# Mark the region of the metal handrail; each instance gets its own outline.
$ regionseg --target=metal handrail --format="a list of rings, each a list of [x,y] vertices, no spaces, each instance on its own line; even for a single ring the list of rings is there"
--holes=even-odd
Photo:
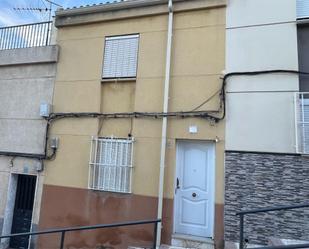
[[[258,247],[254,247],[254,249],[294,249],[305,248],[309,248],[309,243],[304,243],[302,244],[296,244],[284,245],[274,246]]]
[[[241,211],[236,213],[236,215],[247,214],[252,214],[257,213],[268,212],[282,210],[286,210],[297,209],[302,208],[309,207],[309,203],[303,203],[305,204],[294,205],[286,206],[270,207],[258,209],[248,210]]]
[[[0,27],[0,50],[4,50],[22,48],[35,47],[42,46],[46,46],[50,45],[51,35],[52,21],[48,21],[46,22],[41,22],[28,24],[18,25],[12,26]]]
[[[32,232],[13,234],[0,236],[0,240],[4,238],[8,238],[24,236],[39,235],[46,234],[50,234],[61,233],[60,246],[59,248],[62,249],[64,248],[65,233],[68,232],[86,230],[93,230],[97,229],[110,228],[128,226],[140,225],[149,224],[154,224],[154,235],[153,244],[152,248],[155,249],[156,247],[157,228],[159,223],[161,222],[161,218],[156,220],[145,220],[129,222],[118,223],[108,224],[102,224],[86,226],[72,227],[53,229],[46,230],[42,231]]]
[[[6,26],[0,27],[0,29],[11,28],[20,27],[32,25],[38,24],[51,23],[51,21],[43,21],[45,22],[30,23],[18,25]]]
[[[304,203],[302,204],[285,206],[269,207],[259,209],[247,210],[240,211],[235,214],[240,216],[239,246],[239,249],[244,249],[244,216],[248,214],[252,214],[268,212],[277,211],[287,210],[291,210],[309,207],[309,203]],[[293,245],[286,245],[274,246],[260,247],[254,249],[284,249],[305,248],[309,248],[309,244],[297,244]]]

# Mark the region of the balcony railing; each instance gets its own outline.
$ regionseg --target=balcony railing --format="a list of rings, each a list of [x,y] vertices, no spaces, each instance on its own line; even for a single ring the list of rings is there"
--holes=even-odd
[[[4,50],[21,48],[25,48],[42,46],[46,46],[50,45],[51,32],[52,22],[42,22],[38,23],[28,24],[23,25],[4,27],[0,28],[0,50]]]
[[[309,154],[309,92],[302,92],[300,93],[295,93],[295,120],[296,142],[296,149],[297,153],[305,154]]]

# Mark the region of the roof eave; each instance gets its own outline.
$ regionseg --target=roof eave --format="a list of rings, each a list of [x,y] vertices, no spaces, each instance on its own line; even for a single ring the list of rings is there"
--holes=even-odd
[[[146,7],[159,5],[168,3],[168,0],[132,0],[130,1],[125,1],[107,4],[103,4],[90,6],[76,8],[66,9],[59,9],[55,12],[56,16],[57,17],[80,15],[96,13],[101,12],[99,13],[128,9]],[[184,1],[186,0],[173,0],[176,2]]]
[[[168,0],[133,0],[129,1],[125,1],[116,3],[76,8],[64,10],[59,10],[56,12],[55,25],[58,28],[66,26],[73,26],[108,21],[125,19],[157,15],[168,13],[168,8],[167,6]],[[226,0],[174,0],[174,11],[177,12],[210,8],[226,7]]]

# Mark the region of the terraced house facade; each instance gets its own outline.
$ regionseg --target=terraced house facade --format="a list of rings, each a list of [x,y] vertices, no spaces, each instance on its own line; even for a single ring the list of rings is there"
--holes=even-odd
[[[220,0],[172,1],[151,1],[137,0],[60,10],[56,11],[55,24],[58,30],[57,43],[60,49],[53,99],[53,113],[50,117],[50,137],[57,137],[60,144],[54,161],[46,161],[39,228],[61,227],[162,218],[158,240],[165,244],[181,245],[185,240],[198,238],[210,246],[223,247],[224,131],[224,123],[221,119],[223,107],[220,94],[222,85],[221,74],[225,67],[225,2]],[[149,246],[153,238],[153,226],[138,226],[134,228],[122,228],[100,231],[73,233],[66,236],[65,245],[70,248],[93,248],[97,246],[108,246],[112,248],[125,248],[129,245],[140,245]],[[39,248],[52,248],[59,244],[58,240],[42,236],[38,241]]]

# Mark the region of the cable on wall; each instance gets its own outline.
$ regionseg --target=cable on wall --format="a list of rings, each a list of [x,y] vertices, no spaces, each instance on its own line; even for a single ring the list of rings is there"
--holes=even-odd
[[[226,113],[226,93],[225,89],[226,89],[227,80],[232,77],[239,76],[255,76],[259,75],[276,74],[287,74],[304,75],[308,75],[309,77],[309,72],[306,72],[294,70],[285,70],[279,69],[275,70],[268,70],[256,71],[236,72],[226,73],[222,79],[222,86],[220,96],[221,96],[222,112],[222,116],[217,118],[218,121],[225,119]]]
[[[226,113],[226,90],[227,80],[232,77],[239,76],[254,76],[268,74],[285,74],[308,75],[309,77],[309,72],[305,72],[294,70],[266,70],[262,71],[234,72],[225,74],[222,79],[222,84],[221,89],[217,91],[196,107],[190,111],[168,112],[135,112],[113,113],[97,113],[93,112],[71,113],[54,113],[50,114],[50,116],[46,118],[47,123],[46,127],[45,140],[44,155],[38,154],[20,153],[14,152],[0,151],[0,156],[18,157],[34,159],[41,160],[52,160],[55,158],[57,149],[53,148],[51,153],[52,154],[48,155],[48,140],[50,125],[54,122],[58,120],[72,118],[93,118],[106,119],[129,118],[131,119],[136,118],[154,118],[154,119],[166,117],[171,118],[200,118],[207,119],[213,121],[218,122],[225,119]],[[212,111],[196,111],[203,106],[218,94],[220,95],[220,106],[218,110]],[[221,116],[214,115],[218,113],[222,113]]]

